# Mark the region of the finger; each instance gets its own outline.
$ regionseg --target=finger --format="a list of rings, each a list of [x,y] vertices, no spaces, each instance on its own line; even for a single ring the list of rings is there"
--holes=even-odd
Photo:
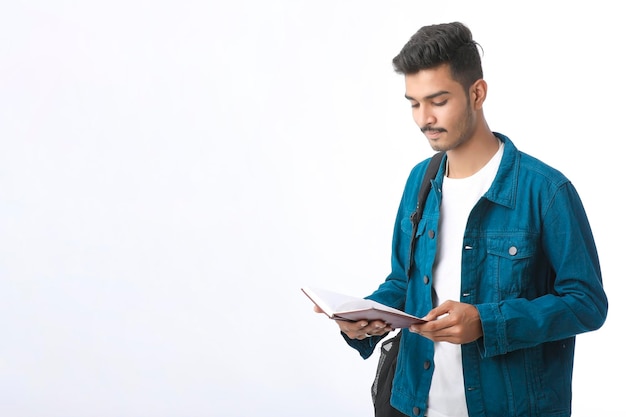
[[[363,333],[364,328],[368,327],[368,322],[364,320],[357,322],[348,322],[338,321],[341,332],[345,333],[353,338],[357,336],[361,333]]]
[[[415,333],[420,334],[422,326],[424,326],[421,324],[414,324],[410,326],[408,330],[411,332]]]

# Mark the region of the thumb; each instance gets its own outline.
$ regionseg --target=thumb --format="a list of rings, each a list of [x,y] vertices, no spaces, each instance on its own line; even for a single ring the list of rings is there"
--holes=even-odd
[[[442,316],[449,314],[449,313],[452,308],[452,304],[448,301],[447,301],[442,304],[432,309],[427,315],[423,317],[425,320],[430,321],[435,320]]]

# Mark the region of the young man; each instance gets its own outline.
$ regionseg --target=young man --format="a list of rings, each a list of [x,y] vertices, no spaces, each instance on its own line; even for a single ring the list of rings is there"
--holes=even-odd
[[[603,288],[599,261],[590,226],[580,199],[573,185],[558,171],[517,149],[508,137],[490,130],[482,110],[487,94],[478,48],[469,29],[459,22],[422,27],[393,60],[395,70],[405,76],[406,96],[412,107],[414,119],[434,150],[446,152],[434,181],[418,227],[413,269],[407,277],[409,246],[412,232],[410,216],[415,209],[417,194],[428,160],[418,164],[410,173],[398,212],[393,236],[391,273],[370,298],[430,321],[403,330],[390,404],[404,415],[436,417],[570,416],[574,346],[576,334],[598,329],[606,319],[608,304]],[[390,328],[380,321],[338,322],[345,340],[367,359]]]

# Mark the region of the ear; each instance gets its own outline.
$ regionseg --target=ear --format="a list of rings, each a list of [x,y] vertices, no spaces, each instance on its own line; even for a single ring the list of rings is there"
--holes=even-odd
[[[482,79],[478,79],[470,88],[470,101],[473,106],[475,110],[481,109],[486,98],[487,94],[487,83]]]

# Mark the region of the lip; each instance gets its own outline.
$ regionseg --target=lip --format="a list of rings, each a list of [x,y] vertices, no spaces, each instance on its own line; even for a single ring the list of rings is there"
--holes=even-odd
[[[435,140],[441,137],[443,133],[444,132],[432,130],[426,130],[428,131],[424,132],[425,136],[429,139],[431,140]]]

